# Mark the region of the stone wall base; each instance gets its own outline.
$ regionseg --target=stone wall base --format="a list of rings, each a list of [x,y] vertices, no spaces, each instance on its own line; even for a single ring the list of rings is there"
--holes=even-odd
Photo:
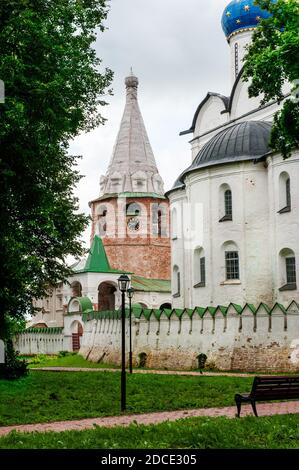
[[[232,350],[223,348],[218,351],[214,351],[207,355],[205,369],[208,370],[214,369],[250,372],[299,372],[299,362],[295,363],[292,350],[290,348],[274,346],[270,347],[244,347],[236,347]],[[144,350],[133,353],[133,366],[139,366],[141,361],[144,363],[140,365],[150,368],[164,370],[183,370],[198,369],[198,353],[190,350],[178,350],[174,348],[170,348],[166,350],[147,350],[145,347]],[[103,348],[95,346],[91,348],[85,347],[80,348],[80,354],[85,358],[93,362],[121,365],[121,352],[116,349]],[[128,366],[128,353],[126,353],[126,361]]]

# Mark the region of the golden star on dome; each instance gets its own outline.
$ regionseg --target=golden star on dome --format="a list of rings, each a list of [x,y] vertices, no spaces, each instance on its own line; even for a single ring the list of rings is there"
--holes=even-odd
[[[249,11],[250,10],[250,6],[249,5],[245,5],[244,8],[245,11]]]
[[[231,12],[229,11],[227,11],[226,14],[227,17],[230,17],[231,16]]]
[[[240,18],[239,20],[238,18],[236,21],[237,24],[240,24],[241,22]]]

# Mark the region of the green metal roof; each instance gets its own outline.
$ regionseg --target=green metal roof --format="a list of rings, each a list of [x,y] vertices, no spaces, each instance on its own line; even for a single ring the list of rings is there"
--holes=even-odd
[[[63,330],[63,327],[28,327],[23,333],[27,334],[28,333],[32,333],[41,334],[39,333],[48,334],[61,334]]]
[[[239,315],[240,313],[241,315],[243,308],[241,305],[233,303],[230,303],[228,307],[228,309],[231,305]]]
[[[74,297],[70,299],[69,304],[75,299],[75,300],[79,302],[80,308],[80,312],[85,313],[87,313],[93,311],[93,305],[90,298],[85,296],[85,297]],[[68,312],[68,314],[76,313],[78,312]]]
[[[138,276],[132,275],[132,286],[136,291],[151,292],[161,292],[170,293],[171,291],[171,284],[170,280],[152,279],[150,279]]]
[[[139,306],[132,306],[132,315],[136,318],[140,319],[142,316],[148,320],[153,314],[159,321],[162,314],[166,315],[169,319],[172,315],[176,315],[180,319],[185,312],[192,318],[196,314],[202,318],[208,311],[213,317],[218,308],[219,308],[224,317],[227,312],[227,308],[224,306],[215,307],[211,306],[205,307],[196,307],[193,309],[162,309],[164,310],[143,308]],[[116,311],[85,312],[82,316],[83,321],[86,321],[94,319],[111,318],[121,318],[121,311],[120,309]],[[242,309],[241,315],[247,306],[254,316],[257,310],[253,304],[246,304]],[[287,309],[282,304],[276,303],[275,306],[281,309],[282,313],[285,313],[289,309],[293,301]],[[269,306],[265,304],[259,304],[264,306],[268,314],[271,315],[271,310]],[[125,313],[127,318],[129,315],[129,309],[126,307]],[[233,305],[240,307],[237,303]],[[299,307],[299,306],[298,303],[295,304]]]
[[[107,273],[123,273],[123,271],[116,270],[111,268],[109,263],[103,243],[101,238],[97,235],[95,235],[90,249],[88,257],[85,264],[84,268],[79,270],[74,269],[75,272],[80,273],[84,272]]]

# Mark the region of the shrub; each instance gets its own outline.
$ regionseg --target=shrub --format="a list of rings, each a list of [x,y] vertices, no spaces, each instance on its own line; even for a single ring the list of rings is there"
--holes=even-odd
[[[14,350],[12,341],[8,340],[6,343],[5,358],[5,364],[0,364],[0,378],[4,379],[13,380],[26,376],[28,373],[28,363],[23,359],[22,361],[18,356],[18,351]]]
[[[68,356],[72,356],[77,355],[77,352],[60,351],[59,351],[58,356],[59,358]]]

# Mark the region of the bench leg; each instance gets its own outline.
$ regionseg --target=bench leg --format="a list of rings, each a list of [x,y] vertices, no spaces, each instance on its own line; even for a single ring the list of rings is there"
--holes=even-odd
[[[255,416],[258,417],[256,406],[256,405],[255,401],[251,401],[252,408]]]
[[[241,406],[241,400],[237,397],[235,397],[235,400],[237,408],[237,412],[236,417],[240,418]]]

